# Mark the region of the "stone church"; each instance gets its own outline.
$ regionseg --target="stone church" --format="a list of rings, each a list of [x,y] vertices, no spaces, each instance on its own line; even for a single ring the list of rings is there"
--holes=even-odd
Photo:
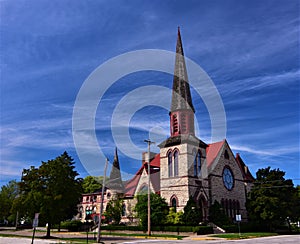
[[[191,195],[200,208],[204,220],[208,219],[208,210],[210,205],[217,201],[221,204],[224,211],[228,216],[234,219],[236,214],[241,214],[243,220],[247,220],[247,215],[245,207],[246,197],[247,192],[250,191],[254,179],[248,168],[238,153],[235,155],[232,151],[226,139],[209,144],[204,142],[195,136],[194,120],[195,108],[193,105],[187,73],[180,31],[178,28],[175,64],[173,80],[172,97],[171,106],[169,114],[170,118],[170,137],[158,145],[160,149],[160,153],[156,154],[150,152],[150,172],[148,170],[148,153],[142,154],[142,165],[132,179],[128,180],[125,184],[121,181],[120,166],[116,149],[112,171],[110,177],[111,180],[107,186],[104,196],[104,211],[107,202],[115,195],[122,197],[124,201],[122,215],[122,221],[129,221],[134,217],[133,209],[136,202],[135,196],[148,191],[148,174],[150,174],[150,190],[164,198],[170,207],[174,207],[178,212],[183,209]],[[97,217],[100,211],[99,207],[99,203],[101,199],[101,193],[97,192],[90,194],[83,194],[82,201],[79,205],[79,210],[82,220],[89,213]]]

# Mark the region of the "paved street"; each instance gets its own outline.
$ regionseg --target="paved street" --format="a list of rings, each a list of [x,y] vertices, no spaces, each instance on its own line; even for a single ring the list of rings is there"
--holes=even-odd
[[[29,238],[18,238],[4,237],[0,237],[0,243],[3,244],[29,244],[31,243],[31,239]],[[56,241],[51,241],[47,240],[35,239],[34,242],[34,244],[42,244],[55,243],[59,243]]]
[[[221,240],[223,239],[215,240],[197,240],[197,238],[192,238],[189,240],[185,239],[180,241],[170,240],[154,240],[136,239],[130,238],[114,237],[110,237],[104,238],[104,243],[109,244],[114,244],[118,243],[129,244],[143,243],[144,244],[148,243],[155,244],[155,243],[172,244],[176,243],[181,244],[193,244],[197,243],[206,244],[225,244],[229,243],[240,244],[293,244],[300,243],[300,236],[296,235],[290,236],[286,235],[284,236],[267,237],[261,238],[257,238],[241,240]],[[18,238],[0,237],[0,244],[30,244],[32,239],[28,238]],[[57,240],[47,240],[35,239],[33,243],[38,244],[65,243]],[[91,239],[88,243],[95,243]]]
[[[141,240],[129,242],[121,242],[124,244],[147,243],[156,244],[154,243],[160,244],[158,243],[169,244],[179,243],[182,244],[193,244],[197,243],[206,244],[225,244],[229,243],[240,244],[293,244],[300,243],[300,235],[294,235],[290,236],[287,235],[283,236],[278,236],[270,237],[258,238],[239,240],[195,240],[198,238],[196,238],[189,240],[173,241],[175,240]]]

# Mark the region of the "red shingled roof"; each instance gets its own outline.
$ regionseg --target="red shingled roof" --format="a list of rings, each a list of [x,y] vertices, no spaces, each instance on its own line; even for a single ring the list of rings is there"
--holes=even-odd
[[[211,166],[211,165],[217,156],[225,141],[226,140],[222,140],[222,141],[210,144],[208,144],[208,147],[206,149],[206,155],[207,163],[207,167]]]
[[[159,174],[160,166],[160,154],[156,154],[155,156],[150,163],[151,171],[150,179],[155,192],[158,193],[160,190],[160,172]],[[145,168],[147,175],[148,173],[148,163],[146,162],[144,162],[140,169],[137,172],[133,178],[128,181],[125,187],[125,196],[133,196],[134,194],[144,168]]]

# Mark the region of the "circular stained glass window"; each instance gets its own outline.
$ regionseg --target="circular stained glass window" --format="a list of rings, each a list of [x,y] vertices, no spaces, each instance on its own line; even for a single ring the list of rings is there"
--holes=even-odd
[[[233,189],[234,183],[234,179],[233,174],[229,167],[225,167],[223,171],[223,183],[226,189],[231,190]]]

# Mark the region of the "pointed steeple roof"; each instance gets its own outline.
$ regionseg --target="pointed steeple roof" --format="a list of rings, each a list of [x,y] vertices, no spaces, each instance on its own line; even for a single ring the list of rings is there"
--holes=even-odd
[[[195,112],[192,102],[187,72],[184,55],[182,44],[181,36],[180,32],[180,28],[178,26],[178,32],[176,48],[176,52],[175,67],[173,81],[172,97],[171,108],[171,112],[178,110],[187,109],[191,110]]]
[[[116,147],[115,152],[114,159],[110,175],[108,186],[109,189],[116,192],[117,193],[124,193],[124,187],[121,176],[119,161],[118,156],[117,149]]]

